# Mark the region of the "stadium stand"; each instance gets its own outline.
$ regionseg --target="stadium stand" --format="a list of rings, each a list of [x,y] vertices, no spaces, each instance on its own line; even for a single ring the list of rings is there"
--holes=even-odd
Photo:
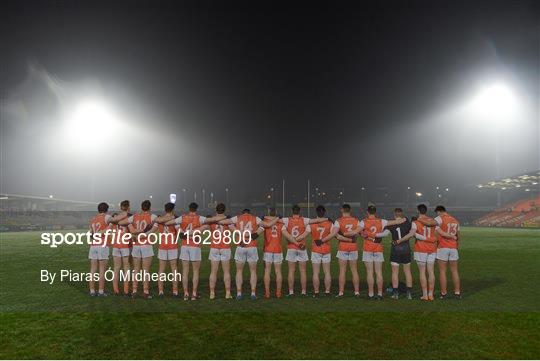
[[[479,226],[498,227],[540,227],[540,197],[536,197],[538,198],[522,200],[508,204],[478,219],[475,224]]]

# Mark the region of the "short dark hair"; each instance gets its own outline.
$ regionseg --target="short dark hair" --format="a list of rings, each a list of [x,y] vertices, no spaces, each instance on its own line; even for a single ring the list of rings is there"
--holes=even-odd
[[[316,215],[317,213],[318,217],[323,217],[325,214],[326,210],[324,206],[323,205],[319,205],[318,207],[317,205],[316,211]]]
[[[424,204],[419,204],[417,207],[418,212],[421,214],[426,214],[427,212],[427,206]]]
[[[167,202],[169,203],[166,203],[164,207],[165,211],[165,212],[170,213],[174,210],[175,206],[175,204],[171,202]]]
[[[98,208],[97,208],[99,213],[106,213],[108,211],[109,207],[109,206],[106,202],[102,202],[98,204]]]
[[[250,209],[246,208],[242,210],[242,212],[243,214],[248,213],[250,213]]]
[[[437,205],[435,209],[435,212],[446,212],[446,208],[442,205]]]
[[[292,213],[296,215],[300,214],[300,206],[298,204],[294,204],[292,207]]]
[[[403,213],[403,209],[398,207],[394,209],[394,212],[397,213]]]
[[[367,207],[367,211],[370,215],[374,215],[376,212],[376,207],[374,205],[370,205]]]
[[[151,202],[148,200],[144,200],[141,204],[141,208],[143,211],[147,211],[150,210],[151,206]]]
[[[352,207],[348,204],[343,204],[341,208],[346,212],[350,212],[351,208]]]
[[[276,209],[272,207],[267,211],[269,211],[269,215],[274,217],[275,215],[276,217]]]
[[[198,207],[198,204],[194,202],[191,202],[188,207],[190,211],[194,212],[197,211]]]
[[[123,210],[127,210],[130,206],[130,202],[129,200],[125,200],[120,203],[120,208]]]
[[[219,214],[223,214],[225,212],[226,208],[225,204],[221,203],[217,204],[216,208],[216,212]]]

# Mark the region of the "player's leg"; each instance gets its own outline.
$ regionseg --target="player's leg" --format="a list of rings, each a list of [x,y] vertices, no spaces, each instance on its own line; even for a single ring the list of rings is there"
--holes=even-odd
[[[447,269],[447,262],[437,258],[437,262],[439,271],[439,278],[441,298],[445,298],[447,294],[447,279],[446,275]]]
[[[184,296],[184,300],[188,300],[189,298],[189,278],[190,266],[190,262],[187,260],[182,259],[182,283]]]
[[[245,262],[242,262],[236,261],[236,283],[237,295],[237,299],[240,299],[242,296],[243,276],[243,271]]]
[[[348,262],[346,259],[338,258],[339,270],[339,277],[338,288],[339,286],[338,296],[343,296],[345,287],[346,277],[347,262]]]
[[[97,258],[93,259],[90,259],[90,272],[91,276],[89,282],[89,291],[91,296],[92,296],[96,295],[95,288],[95,284],[93,275],[98,271],[98,262],[99,262]]]
[[[266,298],[270,298],[270,288],[271,276],[272,262],[266,261],[265,262],[265,267],[263,280],[264,284],[265,291],[264,296]]]
[[[137,294],[138,290],[138,281],[137,277],[141,271],[141,267],[142,259],[136,255],[134,255],[133,258],[133,273],[134,275],[132,283],[132,295],[134,298]],[[134,247],[134,250],[138,249]]]
[[[256,261],[254,262],[248,262],[248,264],[250,272],[250,277],[251,295],[253,300],[256,296],[257,276],[257,263]]]
[[[283,281],[282,270],[282,262],[281,260],[278,262],[274,262],[274,269],[276,280],[276,298],[281,298],[282,296],[282,285]]]
[[[419,279],[422,291],[422,295],[421,299],[424,300],[428,300],[428,287],[426,275],[426,262],[417,261],[417,263],[419,271]]]
[[[434,298],[435,277],[434,268],[434,259],[431,261],[427,262],[426,268],[428,273],[428,300],[433,300]]]
[[[318,296],[319,295],[319,291],[320,283],[319,276],[321,263],[312,259],[312,276],[313,290],[314,296]]]
[[[196,301],[198,294],[198,288],[200,271],[201,261],[199,260],[197,261],[193,261],[192,264],[192,269],[193,273],[192,280],[192,295],[191,299]]]
[[[99,285],[98,295],[104,295],[105,293],[105,272],[107,269],[108,259],[100,259],[99,262],[99,282],[98,287]]]
[[[120,255],[114,255],[114,252],[118,249],[113,249],[113,293],[116,295],[120,295],[119,286],[120,270],[122,267],[122,258],[124,258]]]
[[[225,292],[226,293],[225,298],[228,299],[232,298],[231,293],[231,284],[230,263],[230,254],[229,257],[221,260],[222,267],[223,273],[223,278],[224,282]]]
[[[377,288],[377,294],[379,298],[382,297],[383,293],[383,277],[382,266],[383,262],[378,261],[374,261],[373,264],[376,278]]]
[[[331,288],[331,280],[332,282],[331,275],[331,264],[329,259],[328,262],[323,262],[322,265],[323,270],[324,274],[325,294],[330,294]]]
[[[458,261],[456,260],[451,260],[449,261],[451,276],[452,274],[452,280],[454,288],[454,293],[456,296],[460,296],[461,290],[460,282],[460,278],[458,270]]]
[[[399,263],[395,262],[391,262],[391,279],[393,292],[392,297],[393,299],[397,299],[399,294],[398,290],[399,284]]]
[[[374,297],[374,273],[373,262],[371,261],[364,261],[365,266],[366,270],[366,279],[368,287],[368,294],[369,298]]]
[[[350,259],[348,262],[352,277],[352,280],[354,291],[355,296],[359,296],[360,290],[360,285],[358,269],[358,260],[356,259]]]
[[[307,261],[299,261],[300,280],[301,284],[301,295],[306,296],[307,294]]]
[[[167,262],[166,260],[160,258],[159,261],[159,263],[158,272],[160,276],[158,279],[158,296],[163,296],[164,294],[164,282],[162,279],[161,275],[164,274],[165,274]]]
[[[214,299],[215,297],[215,289],[217,281],[217,276],[219,268],[220,261],[216,260],[211,260],[210,263],[211,263],[211,267],[209,279],[209,285],[210,299]]]
[[[152,263],[152,256],[148,256],[150,257],[146,257],[142,258],[142,268],[145,273],[145,274],[149,274],[151,265]],[[147,276],[143,278],[143,291],[146,297],[149,297],[149,280],[148,276]]]
[[[407,291],[407,297],[408,299],[412,299],[412,294],[411,296],[413,280],[411,270],[411,264],[409,263],[405,263],[407,264],[403,264],[403,271],[405,276]]]
[[[289,295],[293,295],[294,293],[294,287],[296,263],[296,261],[288,261],[288,281]]]
[[[169,260],[170,268],[173,275],[172,284],[172,290],[173,296],[177,297],[178,295],[178,282],[177,278],[178,268],[177,261],[177,257],[173,257],[173,258]]]

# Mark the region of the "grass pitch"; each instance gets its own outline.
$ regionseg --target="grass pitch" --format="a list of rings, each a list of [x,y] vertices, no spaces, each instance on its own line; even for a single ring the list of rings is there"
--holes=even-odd
[[[371,301],[353,298],[351,291],[344,299],[324,298],[316,299],[306,298],[230,301],[222,300],[223,292],[220,286],[219,300],[208,300],[208,249],[204,249],[200,288],[203,299],[186,302],[171,298],[147,300],[116,297],[88,298],[86,282],[56,282],[50,285],[40,282],[40,269],[56,272],[63,268],[78,272],[88,272],[87,246],[63,246],[54,250],[39,244],[39,233],[0,233],[0,358],[166,358],[224,359],[237,358],[341,358],[514,358],[535,359],[540,357],[540,289],[537,284],[540,261],[540,231],[536,229],[498,229],[464,228],[460,251],[463,299],[424,303],[418,300],[393,300]],[[385,285],[390,279],[388,245],[385,254]],[[366,296],[365,271],[360,263],[362,295]],[[337,263],[334,257],[332,264],[334,291],[337,286]],[[414,287],[418,297],[417,267],[413,264]],[[262,296],[262,262],[259,271],[259,291]],[[247,293],[247,267],[244,287]],[[157,257],[152,268],[157,269]],[[152,284],[154,295],[157,285]]]

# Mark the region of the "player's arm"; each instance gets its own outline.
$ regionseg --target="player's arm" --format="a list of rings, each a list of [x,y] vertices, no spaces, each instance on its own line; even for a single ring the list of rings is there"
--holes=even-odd
[[[287,231],[285,227],[283,227],[282,232],[283,236],[285,236],[285,237],[288,242],[296,245],[299,246],[299,242],[297,242],[291,234]]]
[[[443,231],[440,227],[436,227],[435,231],[440,235],[445,238],[456,240],[457,238],[456,236],[449,233]]]
[[[311,228],[308,226],[302,234],[297,237],[296,236],[296,240],[299,242],[302,242],[311,232]]]
[[[162,215],[155,218],[154,223],[163,224],[172,219],[174,219],[174,216],[170,214],[164,214],[166,215]]]
[[[309,224],[321,223],[322,222],[328,221],[328,218],[326,217],[320,217],[318,218],[313,218],[309,220]]]
[[[399,225],[405,222],[406,220],[406,218],[396,218],[398,219],[390,220],[386,220],[386,227],[390,226]]]
[[[339,227],[333,226],[330,231],[330,232],[327,236],[322,238],[321,241],[323,243],[329,242],[332,238],[336,237],[339,231]]]
[[[410,239],[416,235],[416,229],[411,228],[411,229],[409,232],[409,233],[402,237],[397,240],[393,241],[392,243],[396,245],[401,243]],[[387,230],[385,230],[385,232],[390,232]],[[426,238],[422,236],[424,239]]]
[[[182,216],[172,219],[169,220],[164,223],[164,225],[168,226],[171,225],[176,225],[181,224],[182,220]]]
[[[219,214],[213,217],[206,218],[203,223],[205,224],[209,224],[218,222],[226,219],[226,216],[222,214]],[[227,223],[223,223],[221,224],[225,224]]]
[[[418,218],[417,221],[425,225],[425,226],[434,227],[439,225],[437,221],[433,219],[429,218]]]
[[[230,218],[224,218],[226,219],[219,220],[217,223],[221,225],[228,225],[230,226],[234,224],[233,220]]]
[[[108,221],[108,223],[113,223],[115,224],[127,218],[128,218],[128,216],[127,212],[123,212],[119,214],[110,218]]]
[[[277,217],[273,217],[272,219],[263,221],[260,222],[259,225],[265,228],[269,228],[276,224],[278,222],[279,218]]]

